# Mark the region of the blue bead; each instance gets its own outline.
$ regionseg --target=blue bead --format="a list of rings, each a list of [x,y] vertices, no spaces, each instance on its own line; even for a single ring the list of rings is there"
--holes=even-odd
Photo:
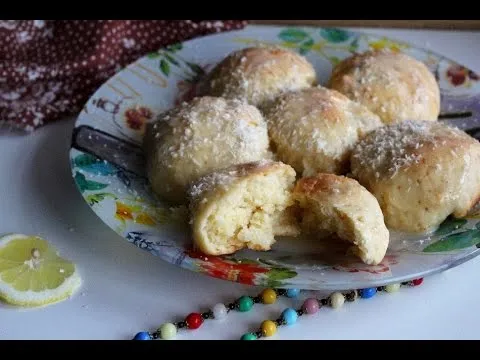
[[[376,288],[366,288],[359,291],[362,298],[367,299],[373,297],[376,293]]]
[[[282,313],[282,317],[284,321],[287,325],[291,325],[295,323],[296,322],[298,318],[298,314],[297,313],[294,309],[290,308],[286,308]]]
[[[287,289],[287,294],[286,292],[287,297],[292,298],[293,298],[298,296],[300,291],[298,290],[300,289]]]
[[[151,340],[151,337],[149,333],[147,332],[140,332],[136,334],[133,340]]]

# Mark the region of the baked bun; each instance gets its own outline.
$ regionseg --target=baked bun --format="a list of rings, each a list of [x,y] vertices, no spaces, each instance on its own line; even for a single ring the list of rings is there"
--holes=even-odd
[[[269,152],[269,141],[266,123],[258,109],[238,100],[229,100],[212,97],[199,97],[170,110],[161,115],[157,121],[148,125],[144,145],[147,163],[147,175],[153,191],[165,200],[175,203],[186,203],[186,188],[201,176],[218,169],[241,163],[255,161],[271,156]]]
[[[276,221],[281,218],[285,222],[284,214],[287,208],[293,204],[291,193],[296,175],[292,167],[283,163],[265,160],[257,162],[237,165],[211,173],[199,179],[189,190],[191,219],[192,224],[194,244],[202,252],[209,255],[219,255],[230,254],[245,248],[260,251],[269,250],[275,242],[275,232],[287,232],[291,229],[282,230]]]
[[[264,115],[267,121],[272,148],[280,161],[290,164],[296,171],[304,176],[310,176],[320,172],[340,174],[348,172],[350,151],[359,138],[382,124],[381,120],[377,116],[361,105],[354,102],[338,92],[318,86],[281,95],[265,110]]]
[[[458,129],[452,128],[438,122],[422,122],[406,121],[402,123],[389,125],[375,130],[357,144],[352,154],[351,161],[352,175],[378,199],[384,215],[387,226],[391,229],[412,232],[427,232],[433,230],[449,216],[464,217],[480,198],[480,142]]]
[[[292,91],[308,87],[316,82],[316,73],[312,65],[302,56],[292,51],[275,47],[251,47],[236,51],[230,54],[218,64],[211,71],[200,90],[206,95],[242,99],[255,106],[261,107],[280,94],[288,91]]]
[[[367,264],[376,265],[382,261],[386,253],[389,243],[389,232],[385,225],[383,215],[376,198],[355,180],[347,177],[321,173],[313,177],[300,178],[294,189],[293,196],[303,210],[301,226],[305,233],[333,233],[340,239],[353,244],[352,252]]]
[[[353,100],[362,104],[378,115],[385,124],[400,122],[405,120],[426,121],[437,121],[440,110],[440,92],[439,87],[434,76],[425,64],[403,53],[384,51],[368,51],[361,54],[354,55],[337,64],[332,73],[328,86],[344,94]]]

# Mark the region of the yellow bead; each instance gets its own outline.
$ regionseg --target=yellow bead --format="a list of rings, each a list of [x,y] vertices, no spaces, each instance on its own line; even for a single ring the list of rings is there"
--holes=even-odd
[[[261,327],[263,334],[267,337],[273,336],[276,332],[276,325],[273,321],[269,320],[267,320],[262,323]]]
[[[275,291],[271,289],[265,289],[262,293],[262,300],[264,304],[271,304],[275,303],[277,296]]]
[[[400,284],[390,284],[385,286],[385,290],[389,293],[393,293],[398,291],[400,288]]]

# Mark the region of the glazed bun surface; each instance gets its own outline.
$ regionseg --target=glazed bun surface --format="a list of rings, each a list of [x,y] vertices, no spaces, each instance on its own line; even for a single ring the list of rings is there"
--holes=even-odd
[[[320,172],[340,174],[348,172],[350,152],[358,140],[370,131],[382,125],[380,118],[361,105],[354,102],[338,92],[318,86],[279,96],[264,112],[268,127],[272,148],[279,160],[289,164],[295,168],[296,172],[304,176],[310,176]]]
[[[397,123],[405,120],[420,121],[437,121],[440,111],[440,92],[438,84],[434,76],[425,64],[405,54],[386,51],[368,51],[361,54],[354,55],[337,64],[332,73],[328,86],[344,94],[351,99],[362,104],[380,117],[385,124]]]
[[[147,165],[147,172],[149,181],[154,192],[161,197],[173,203],[186,203],[186,190],[192,182],[209,172],[236,164],[255,161],[271,157],[266,123],[258,109],[238,100],[229,100],[213,97],[199,97],[163,113],[158,120],[148,125],[144,143]]]
[[[277,96],[283,93],[309,87],[316,83],[316,73],[312,65],[302,56],[292,51],[275,47],[249,47],[232,53],[218,63],[208,76],[202,88],[202,94],[233,99],[240,99],[260,108],[267,104]]]
[[[461,130],[449,127],[438,122],[421,122],[408,121],[401,123],[389,125],[375,130],[359,142],[352,153],[351,164],[353,176],[378,199],[384,215],[387,226],[392,229],[411,232],[427,232],[434,229],[451,214],[457,217],[465,216],[477,202],[480,196],[480,143]]]

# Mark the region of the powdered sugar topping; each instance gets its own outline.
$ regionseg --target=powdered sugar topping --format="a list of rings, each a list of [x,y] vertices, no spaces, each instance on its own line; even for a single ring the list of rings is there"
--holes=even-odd
[[[421,153],[415,150],[422,148],[427,143],[437,146],[435,137],[430,130],[434,123],[428,122],[406,121],[398,124],[382,127],[377,129],[355,146],[353,158],[359,163],[356,168],[356,172],[360,171],[364,167],[368,167],[375,175],[378,179],[381,175],[393,178],[400,169],[407,167],[420,161],[422,157]]]
[[[291,91],[311,86],[315,79],[315,71],[308,61],[302,56],[287,50],[271,46],[260,46],[255,48],[247,48],[230,54],[212,71],[209,83],[211,93],[221,97],[241,99],[255,105],[262,105],[263,102],[271,100],[280,94]]]

